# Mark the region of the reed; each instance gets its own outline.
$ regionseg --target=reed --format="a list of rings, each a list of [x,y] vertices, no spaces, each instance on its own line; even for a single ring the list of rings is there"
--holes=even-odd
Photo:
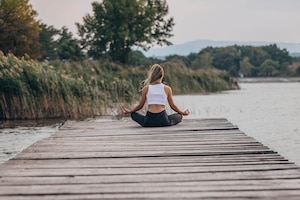
[[[91,117],[98,115],[117,114],[120,107],[125,104],[134,104],[138,98],[142,80],[147,76],[148,67],[133,67],[120,65],[107,61],[97,61],[87,60],[75,62],[56,61],[51,63],[45,62],[38,62],[26,57],[18,58],[11,54],[5,55],[0,51],[0,120],[15,119],[27,119],[58,118],[62,117],[76,119]],[[175,94],[208,92],[231,89],[231,80],[226,74],[219,72],[192,71],[188,69],[181,63],[169,63],[162,63],[166,71],[165,81],[173,87]]]
[[[171,61],[164,63],[165,73],[165,79],[164,79],[166,83],[172,86],[174,94],[179,94],[202,93],[208,93],[221,91],[226,90],[234,89],[238,89],[238,85],[236,81],[232,78],[226,72],[218,70],[213,69],[207,70],[194,70],[187,68],[183,62],[179,60],[174,60],[176,61]]]

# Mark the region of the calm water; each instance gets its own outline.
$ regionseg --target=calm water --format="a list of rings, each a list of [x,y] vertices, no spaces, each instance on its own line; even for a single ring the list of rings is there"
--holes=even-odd
[[[226,118],[233,124],[238,126],[240,130],[253,137],[267,146],[276,151],[291,161],[300,165],[300,96],[300,82],[296,83],[246,83],[240,84],[242,90],[224,92],[222,93],[207,95],[187,95],[174,97],[176,104],[182,108],[191,110],[191,115],[184,118]],[[31,144],[39,140],[49,136],[53,133],[58,130],[57,123],[51,126],[33,127],[35,126],[28,127],[22,126],[11,128],[0,129],[0,163],[5,161],[12,157]]]
[[[31,145],[37,141],[48,137],[56,131],[63,121],[64,120],[58,120],[36,121],[31,121],[12,121],[0,122],[0,164],[8,160],[13,157],[21,151]]]
[[[236,91],[231,91],[218,94],[208,95],[198,95],[176,96],[175,101],[180,107],[187,108],[191,111],[191,115],[185,118],[226,118],[233,124],[238,126],[240,130],[277,152],[291,161],[300,165],[300,82],[292,83],[246,83],[240,84],[242,90]]]

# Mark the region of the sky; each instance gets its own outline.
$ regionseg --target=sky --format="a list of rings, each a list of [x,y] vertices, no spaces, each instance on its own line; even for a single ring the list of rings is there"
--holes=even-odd
[[[218,41],[223,40],[247,42],[252,41],[281,42],[287,42],[300,43],[300,0],[166,0],[169,7],[169,13],[168,17],[174,17],[175,25],[173,28],[173,37],[169,39],[173,44],[180,44],[191,41],[201,39],[213,40]],[[91,3],[97,0],[29,0],[29,2],[38,13],[37,19],[48,25],[51,25],[58,29],[65,26],[77,36],[76,22],[83,23],[82,19],[88,13],[93,15]]]

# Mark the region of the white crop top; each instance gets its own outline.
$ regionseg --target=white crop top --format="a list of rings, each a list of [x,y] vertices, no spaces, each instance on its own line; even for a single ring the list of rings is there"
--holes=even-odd
[[[162,84],[149,85],[147,95],[146,94],[148,105],[154,104],[165,105],[166,105],[167,99],[167,94],[165,92],[164,87],[165,85],[161,83]]]

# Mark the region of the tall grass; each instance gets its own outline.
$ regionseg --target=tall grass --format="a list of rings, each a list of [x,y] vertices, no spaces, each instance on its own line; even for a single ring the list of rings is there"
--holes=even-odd
[[[149,67],[137,67],[123,66],[107,61],[94,61],[88,60],[77,62],[68,62],[58,61],[50,63],[46,62],[37,62],[26,57],[18,58],[11,54],[5,56],[0,51],[0,119],[29,119],[58,118],[63,117],[76,119],[89,117],[97,115],[105,115],[113,112],[117,113],[118,108],[124,104],[132,104],[138,99],[139,91],[142,88],[141,83],[146,77]],[[233,82],[227,75],[220,72],[197,72],[188,70],[182,63],[175,63],[170,62],[161,64],[165,67],[166,73],[165,79],[167,83],[171,85],[175,94],[209,92],[230,89]]]
[[[237,89],[238,87],[237,82],[228,75],[228,73],[221,71],[212,69],[208,70],[194,70],[187,68],[183,62],[179,60],[173,60],[164,64],[165,73],[165,77],[164,79],[166,83],[173,87],[173,94],[179,94],[202,93],[208,93],[215,92],[232,89]]]

